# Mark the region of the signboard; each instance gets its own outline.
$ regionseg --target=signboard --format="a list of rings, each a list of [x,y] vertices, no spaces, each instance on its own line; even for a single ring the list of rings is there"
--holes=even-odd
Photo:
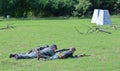
[[[91,23],[96,23],[98,25],[103,25],[107,24],[112,25],[112,24],[109,12],[108,10],[96,9],[95,8],[93,15]]]
[[[91,23],[97,23],[97,20],[99,16],[100,10],[101,9],[95,9],[93,14]]]

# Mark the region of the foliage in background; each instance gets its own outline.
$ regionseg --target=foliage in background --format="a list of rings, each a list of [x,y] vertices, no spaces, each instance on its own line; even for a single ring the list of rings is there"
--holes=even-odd
[[[105,0],[0,0],[0,16],[5,16],[10,15],[12,17],[25,17],[34,16],[38,17],[53,16],[59,17],[60,16],[78,16],[82,17],[81,16],[85,17],[92,14],[93,10],[97,8],[102,9],[107,9],[109,10],[111,14],[119,14],[120,12],[120,0],[107,0],[109,1]]]
[[[78,0],[78,4],[75,6],[77,14],[77,16],[85,16],[85,14],[90,7],[91,5],[92,4],[88,1],[90,0]]]
[[[115,12],[115,14],[119,14],[120,16],[120,0],[117,0],[116,4],[114,5],[115,7],[114,6]]]

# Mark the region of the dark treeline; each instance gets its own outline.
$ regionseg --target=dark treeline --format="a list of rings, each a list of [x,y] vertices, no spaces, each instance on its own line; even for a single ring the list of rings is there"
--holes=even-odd
[[[101,9],[107,9],[109,10],[111,14],[115,14],[116,15],[120,14],[120,0],[0,0],[0,16],[5,16],[10,15],[12,17],[27,17],[32,16],[41,17],[56,16],[54,17],[65,16],[77,16],[81,17],[81,16],[85,17],[87,16],[91,16],[91,15],[93,12],[93,10],[98,8]]]

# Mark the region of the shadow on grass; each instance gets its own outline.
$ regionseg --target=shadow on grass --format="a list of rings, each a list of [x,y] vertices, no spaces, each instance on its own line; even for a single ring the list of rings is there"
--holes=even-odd
[[[22,18],[14,18],[4,19],[6,18],[0,19],[0,21],[4,21],[17,20],[64,20],[77,19],[91,19],[91,17],[65,17],[61,16],[63,17],[34,17]]]

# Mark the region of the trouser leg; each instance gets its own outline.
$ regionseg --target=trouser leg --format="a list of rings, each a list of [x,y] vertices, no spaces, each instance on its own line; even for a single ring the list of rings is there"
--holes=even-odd
[[[34,52],[27,54],[18,54],[14,57],[17,59],[30,59],[38,57],[36,56],[38,55]]]

